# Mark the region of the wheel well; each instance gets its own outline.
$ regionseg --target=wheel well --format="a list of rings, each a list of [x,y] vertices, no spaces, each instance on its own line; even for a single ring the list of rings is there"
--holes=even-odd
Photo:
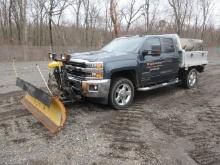
[[[191,68],[195,68],[197,71],[201,73],[202,72],[204,72],[204,66],[196,66]]]
[[[204,72],[204,66],[191,66],[193,67],[189,67],[186,71],[185,68],[180,69],[179,72],[179,78],[182,79],[185,74],[186,73],[190,70],[192,69],[196,69],[199,73]]]
[[[124,70],[126,71],[121,71],[113,73],[111,77],[111,79],[114,79],[120,77],[127,78],[132,81],[133,84],[136,88],[137,84],[137,79],[135,70]]]

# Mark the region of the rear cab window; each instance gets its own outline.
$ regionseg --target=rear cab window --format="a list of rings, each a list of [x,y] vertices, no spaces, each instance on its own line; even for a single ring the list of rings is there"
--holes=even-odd
[[[163,53],[171,53],[175,52],[175,48],[173,39],[171,38],[161,38],[162,50]]]

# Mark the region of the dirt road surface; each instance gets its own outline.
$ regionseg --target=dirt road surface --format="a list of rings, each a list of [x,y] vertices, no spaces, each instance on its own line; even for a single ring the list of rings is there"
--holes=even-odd
[[[212,61],[204,73],[200,75],[198,86],[196,89],[187,90],[177,86],[172,86],[147,92],[142,92],[136,93],[136,97],[133,105],[126,110],[114,110],[109,107],[92,103],[84,102],[68,105],[68,118],[64,128],[56,135],[51,134],[25,110],[19,101],[23,93],[17,89],[14,85],[13,70],[6,64],[0,64],[0,92],[0,164],[90,164],[94,165],[99,164],[108,164],[133,165],[137,164],[168,165],[220,165],[220,57],[218,60]],[[34,67],[34,63],[17,63],[21,77],[28,78],[33,83],[39,86],[44,86]],[[46,61],[40,64],[45,75],[49,72],[46,67]]]

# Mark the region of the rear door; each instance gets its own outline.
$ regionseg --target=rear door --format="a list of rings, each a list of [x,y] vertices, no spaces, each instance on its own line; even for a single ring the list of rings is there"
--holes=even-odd
[[[179,68],[180,59],[178,51],[176,47],[175,48],[174,40],[171,38],[162,37],[161,40],[161,46],[162,50],[161,51],[161,55],[160,57],[163,62],[163,66],[162,64],[160,74],[161,75],[161,79],[163,79],[163,81],[167,81],[176,78],[178,74]]]

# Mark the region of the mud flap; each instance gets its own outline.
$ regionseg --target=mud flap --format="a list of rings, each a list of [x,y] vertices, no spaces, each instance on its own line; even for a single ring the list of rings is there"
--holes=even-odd
[[[50,132],[55,133],[59,131],[63,126],[66,120],[66,112],[65,108],[63,104],[59,99],[59,98],[55,96],[51,96],[47,93],[42,90],[23,80],[17,77],[16,84],[18,86],[28,93],[24,97],[21,101],[23,105],[27,108],[28,111],[32,113],[35,118],[43,124],[46,128],[50,130]]]

